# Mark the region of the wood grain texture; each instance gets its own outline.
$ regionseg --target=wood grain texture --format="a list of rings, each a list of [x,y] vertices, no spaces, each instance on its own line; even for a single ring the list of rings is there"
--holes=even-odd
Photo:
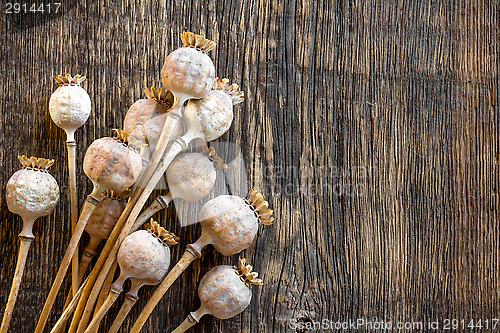
[[[234,194],[245,195],[246,184],[262,189],[276,213],[276,225],[262,228],[253,247],[243,253],[263,278],[266,286],[253,289],[254,301],[242,315],[223,322],[206,316],[191,332],[293,332],[291,319],[304,323],[325,320],[342,321],[360,318],[407,322],[500,317],[499,134],[500,3],[496,1],[421,1],[243,0],[113,1],[67,0],[58,14],[1,15],[0,26],[0,119],[0,183],[3,189],[11,174],[20,167],[15,156],[24,154],[57,159],[51,171],[61,185],[61,203],[52,215],[36,222],[33,244],[11,326],[11,332],[32,332],[70,237],[69,203],[64,132],[51,123],[47,104],[55,85],[50,76],[67,73],[88,75],[85,86],[93,102],[92,116],[77,134],[79,166],[87,146],[96,138],[109,135],[109,128],[121,127],[127,107],[142,96],[143,87],[160,83],[160,70],[166,55],[180,45],[179,34],[187,30],[207,36],[219,44],[211,54],[218,74],[240,84],[247,98],[236,110],[232,129],[219,140],[221,154],[231,161],[240,147],[246,171],[232,170],[210,197],[225,192],[226,183],[236,183]],[[197,286],[203,274],[216,264],[235,264],[238,257],[224,258],[211,248],[174,284],[147,324],[147,332],[169,332],[199,305]],[[14,273],[21,219],[9,212],[2,193],[0,235],[0,305],[4,308]],[[173,261],[179,259],[186,245],[195,241],[201,229],[196,225],[181,228],[174,219],[195,220],[200,205],[179,204],[162,216],[162,222],[183,239],[173,251]],[[144,288],[122,331],[129,329],[154,288]],[[52,326],[60,313],[70,283],[67,279],[47,326]],[[92,188],[80,167],[78,173],[80,204]],[[108,315],[100,328],[103,333],[113,321]],[[110,312],[116,314],[124,296]]]

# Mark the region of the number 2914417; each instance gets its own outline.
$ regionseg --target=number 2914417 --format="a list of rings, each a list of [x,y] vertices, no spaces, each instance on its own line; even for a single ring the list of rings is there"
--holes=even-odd
[[[53,13],[58,13],[61,7],[61,3],[53,2],[55,3],[28,3],[12,2],[8,2],[4,4],[3,9],[4,13],[9,14],[17,14],[21,13],[25,14],[32,13],[48,14]]]

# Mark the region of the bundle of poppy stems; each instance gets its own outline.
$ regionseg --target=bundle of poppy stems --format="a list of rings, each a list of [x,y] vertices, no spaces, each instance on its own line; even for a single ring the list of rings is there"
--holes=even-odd
[[[131,280],[130,287],[109,331],[117,333],[139,297],[139,289],[144,285],[157,286],[129,332],[140,332],[155,308],[170,287],[194,260],[199,259],[205,246],[211,245],[224,256],[233,256],[250,247],[256,237],[260,224],[268,225],[273,223],[272,211],[261,193],[253,188],[245,198],[233,195],[220,195],[204,204],[198,215],[202,231],[198,240],[186,247],[180,260],[171,268],[171,257],[179,238],[155,221],[154,214],[168,207],[175,197],[193,203],[208,196],[216,181],[217,170],[228,167],[208,143],[217,139],[229,129],[233,119],[233,105],[243,102],[243,94],[237,85],[215,77],[215,67],[207,53],[216,47],[215,42],[186,31],[181,36],[183,46],[168,55],[161,71],[162,88],[145,88],[146,98],[136,101],[127,111],[123,129],[113,129],[114,136],[97,139],[87,149],[83,163],[83,171],[93,183],[93,189],[79,210],[77,201],[75,132],[90,117],[91,99],[81,85],[85,76],[54,76],[59,86],[50,98],[49,111],[55,124],[66,131],[67,139],[72,236],[38,320],[35,333],[44,332],[56,298],[66,277],[71,278],[71,286],[64,308],[51,332],[91,333],[98,332],[100,323],[123,291],[125,280]],[[55,161],[42,158],[20,156],[21,169],[12,175],[6,187],[6,197],[9,210],[21,216],[23,220],[18,261],[11,290],[2,321],[0,333],[7,333],[19,289],[29,248],[34,238],[32,230],[35,219],[52,213],[59,200],[59,186],[48,170]],[[198,291],[201,302],[200,308],[190,314],[173,332],[184,332],[197,323],[203,315],[210,314],[220,319],[230,318],[242,312],[251,303],[252,286],[263,284],[246,260],[241,258],[232,266],[215,266],[201,280]],[[149,207],[144,207],[151,194],[164,176],[168,185],[168,193],[157,197]],[[90,235],[90,240],[81,256],[76,252],[84,230]],[[95,255],[97,260],[86,277],[87,269]],[[96,250],[103,240],[106,244],[99,255]],[[112,281],[118,268],[120,277]]]

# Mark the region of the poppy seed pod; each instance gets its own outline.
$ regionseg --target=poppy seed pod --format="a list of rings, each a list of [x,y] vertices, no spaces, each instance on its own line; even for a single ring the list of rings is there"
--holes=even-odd
[[[110,330],[112,332],[116,332],[119,328],[131,308],[138,298],[137,294],[140,287],[146,284],[152,285],[157,284],[162,280],[167,272],[170,265],[170,250],[168,245],[174,245],[178,243],[179,238],[161,227],[157,222],[151,220],[151,223],[145,226],[147,230],[141,230],[134,232],[127,236],[120,246],[117,256],[117,261],[120,267],[120,276],[113,284],[106,300],[97,312],[88,327],[86,328],[85,333],[93,332],[98,326],[100,322],[119,296],[122,291],[123,285],[127,278],[131,280],[131,288],[127,295],[126,299]]]
[[[95,207],[85,227],[85,231],[90,235],[91,239],[98,244],[101,241],[108,238],[124,208],[126,204],[125,199],[128,195],[130,191],[126,191],[117,196],[112,190],[108,190],[103,193],[101,201]]]
[[[142,170],[142,161],[141,156],[127,145],[128,141],[128,134],[119,129],[113,130],[116,134],[116,138],[106,137],[95,140],[88,148],[84,158],[83,169],[86,175],[97,185],[105,189],[111,190],[115,193],[121,193],[129,187],[133,185]]]
[[[195,104],[198,111],[198,116],[207,142],[215,140],[221,136],[230,128],[233,118],[233,105],[241,103],[244,95],[237,84],[230,85],[228,79],[222,79],[216,78],[213,88],[206,96],[199,100],[193,100],[189,102]]]
[[[58,82],[59,86],[50,97],[49,104],[49,109],[50,115],[55,124],[66,131],[68,137],[68,141],[74,141],[74,132],[86,122],[90,114],[91,108],[91,101],[88,94],[80,85],[87,77],[78,75],[71,77],[68,73],[64,76],[61,75],[52,77]]]
[[[252,243],[258,231],[259,222],[266,224],[272,224],[274,218],[272,218],[272,210],[268,209],[268,204],[263,198],[262,194],[258,193],[255,189],[251,189],[248,200],[242,198],[238,196],[228,195],[221,195],[207,202],[202,208],[199,214],[202,230],[202,239],[208,239],[209,244],[211,244],[223,255],[228,256],[236,254],[249,247]]]
[[[216,169],[226,169],[228,165],[225,165],[220,157],[218,157],[214,149],[210,147],[207,153],[196,152],[183,154],[176,157],[167,170],[166,176],[170,192],[173,198],[181,198],[186,201],[193,202],[200,200],[206,196],[214,186],[216,179]]]
[[[212,88],[215,78],[215,68],[213,62],[206,53],[215,48],[215,43],[199,35],[196,35],[190,32],[185,32],[180,36],[184,46],[176,50],[169,54],[165,61],[161,71],[161,80],[165,88],[173,92],[176,97],[183,96],[189,96],[189,98],[202,98]]]
[[[141,99],[135,102],[129,109],[124,120],[124,131],[143,144],[147,145],[152,152],[158,141],[166,119],[168,110],[173,106],[173,94],[161,87],[157,90],[154,86],[151,89],[145,88],[144,92],[148,99]],[[181,135],[183,131],[183,127],[181,122],[175,127],[175,136]]]
[[[201,302],[201,306],[196,312],[192,312],[188,317],[173,333],[181,333],[198,323],[201,317],[206,314],[210,314],[219,319],[229,319],[239,314],[247,308],[251,301],[252,297],[252,293],[251,289],[252,285],[262,285],[262,280],[257,278],[258,273],[252,271],[252,266],[247,264],[245,259],[240,258],[237,266],[234,267],[225,265],[217,266],[211,269],[202,279],[199,285],[198,292]]]
[[[6,186],[6,199],[8,208],[10,211],[23,217],[24,220],[31,220],[31,225],[36,218],[48,215],[54,210],[59,200],[59,187],[54,177],[46,171],[55,161],[34,157],[28,158],[24,155],[18,157],[24,169],[19,170],[12,175]],[[26,236],[33,237],[31,228],[28,224],[23,232]]]
[[[161,227],[153,220],[146,228],[146,230],[141,230],[134,232],[125,238],[119,249],[117,257],[117,261],[120,267],[121,273],[115,285],[120,285],[128,278],[134,279],[141,282],[141,284],[156,284],[160,282],[167,272],[170,265],[170,248],[166,245],[176,245],[179,238]]]
[[[262,280],[257,279],[258,273],[251,272],[252,266],[246,264],[246,260],[240,258],[237,267],[224,265],[213,268],[204,276],[200,282],[198,293],[203,306],[206,308],[207,312],[220,319],[227,319],[235,316],[242,312],[250,303],[252,298],[251,285],[262,285]],[[219,292],[220,286],[224,286],[224,292]]]
[[[27,256],[32,242],[34,238],[32,231],[34,221],[39,217],[47,215],[51,213],[59,201],[59,188],[57,182],[47,171],[54,161],[46,159],[33,157],[29,158],[23,155],[18,157],[24,168],[14,173],[7,183],[6,190],[6,194],[7,204],[10,211],[19,215],[23,218],[23,231],[19,234],[20,244],[16,268],[7,304],[5,309],[0,328],[0,333],[6,333],[9,327],[24,272]]]

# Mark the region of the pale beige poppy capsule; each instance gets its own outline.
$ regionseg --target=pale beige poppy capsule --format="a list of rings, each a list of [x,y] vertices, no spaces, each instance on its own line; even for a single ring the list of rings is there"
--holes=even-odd
[[[168,115],[168,110],[173,106],[173,96],[171,92],[166,90],[162,87],[157,90],[153,85],[151,89],[145,88],[144,92],[147,98],[138,100],[130,107],[126,114],[124,121],[124,131],[128,133],[132,137],[142,144],[140,148],[147,146],[148,152],[154,150],[161,134],[165,122]],[[179,121],[174,130],[174,137],[181,135],[183,131],[183,123]],[[143,158],[148,157],[143,155]]]
[[[252,271],[252,266],[247,264],[245,259],[240,258],[237,267],[223,265],[212,268],[202,279],[199,284],[198,293],[201,303],[200,308],[196,311],[189,314],[188,318],[172,333],[181,333],[198,323],[201,317],[206,314],[210,314],[219,319],[229,319],[239,314],[245,310],[251,302],[252,296],[251,285],[262,285],[262,280],[257,278],[258,273]]]
[[[18,157],[23,167],[24,168],[14,173],[9,180],[6,186],[6,198],[8,209],[12,212],[21,216],[23,220],[23,227],[22,231],[19,235],[20,241],[20,245],[16,267],[12,285],[0,328],[0,333],[6,333],[9,327],[24,272],[27,256],[32,242],[35,238],[32,231],[34,221],[38,218],[50,214],[56,206],[59,200],[59,187],[55,179],[49,174],[47,170],[55,161],[53,160],[32,157],[28,158],[24,155]]]
[[[174,245],[178,243],[179,238],[172,233],[164,229],[156,222],[152,220],[149,224],[145,226],[147,230],[141,230],[134,232],[127,236],[120,246],[117,256],[117,261],[120,268],[120,274],[118,278],[112,285],[108,297],[99,310],[97,311],[88,327],[86,328],[85,333],[93,332],[97,327],[107,312],[114,303],[123,289],[123,285],[127,279],[131,279],[131,288],[127,295],[123,309],[116,318],[118,320],[113,324],[117,329],[122,323],[132,306],[138,298],[138,291],[144,285],[154,285],[159,283],[163,279],[167,272],[170,265],[170,252],[169,245]],[[113,327],[111,331],[116,331]]]
[[[77,75],[73,77],[67,73],[65,76],[60,75],[52,77],[58,82],[59,86],[50,97],[49,104],[49,109],[50,115],[55,124],[66,131],[68,141],[74,141],[74,132],[86,122],[91,112],[91,101],[88,93],[79,85],[87,78],[84,76]]]
[[[199,218],[202,228],[201,243],[211,244],[222,254],[226,256],[230,256],[238,253],[247,248],[251,245],[257,234],[259,223],[266,224],[272,224],[274,220],[272,216],[273,211],[269,209],[268,204],[263,197],[256,189],[252,189],[249,194],[249,198],[245,199],[238,196],[230,195],[221,195],[207,202],[202,208],[199,214]]]
[[[184,101],[190,98],[201,98],[210,91],[214,83],[215,77],[215,68],[213,62],[206,53],[215,48],[215,42],[209,40],[199,35],[196,35],[190,32],[185,32],[180,36],[184,46],[176,50],[169,54],[165,61],[161,71],[161,79],[164,87],[172,92],[179,100]]]
[[[47,172],[48,168],[54,163],[54,160],[50,160],[32,157],[28,158],[24,155],[18,157],[23,167],[12,175],[6,186],[6,198],[8,209],[12,212],[21,216],[26,223],[23,230],[22,235],[29,237],[34,237],[32,233],[32,227],[34,220],[40,217],[48,215],[54,210],[59,200],[59,186],[53,176]]]
[[[214,185],[216,180],[216,169],[226,169],[227,165],[223,163],[222,159],[216,155],[215,148],[209,147],[206,153],[195,152],[191,153],[187,153],[177,156],[166,171],[166,176],[169,189],[173,198],[181,198],[186,201],[191,202],[195,202],[200,200],[206,196],[210,192]]]
[[[207,142],[215,140],[227,132],[231,125],[233,118],[233,105],[241,103],[244,99],[244,95],[237,84],[229,84],[229,80],[216,78],[213,88],[206,96],[199,100],[192,100],[188,103],[193,103],[196,107],[198,111],[198,115]]]
[[[141,156],[127,145],[128,141],[128,134],[119,129],[113,130],[116,134],[116,138],[106,137],[95,140],[88,148],[84,158],[83,169],[85,174],[91,179],[95,186],[99,186],[104,190],[111,190],[115,193],[122,193],[134,184],[142,169],[142,161]]]

